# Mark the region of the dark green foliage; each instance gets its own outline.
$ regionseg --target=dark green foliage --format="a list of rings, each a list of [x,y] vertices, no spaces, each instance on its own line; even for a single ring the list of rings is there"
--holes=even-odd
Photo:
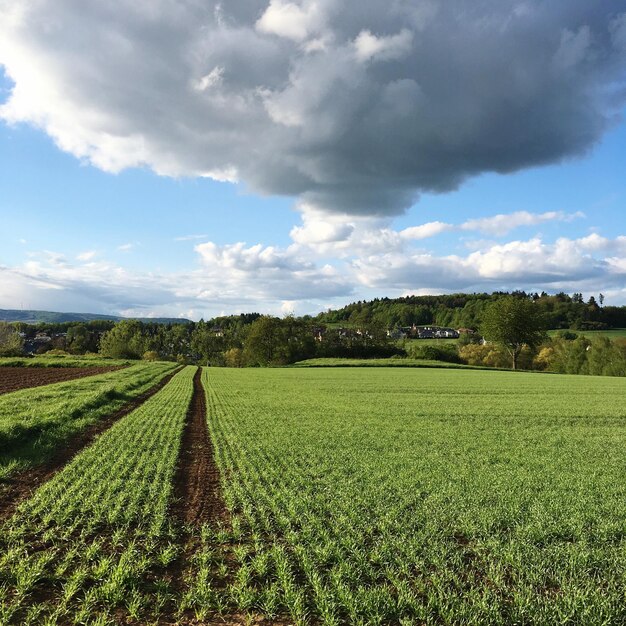
[[[457,345],[453,344],[447,345],[437,345],[421,344],[419,339],[412,342],[405,347],[407,354],[410,358],[449,362],[450,363],[461,363],[462,361],[459,356]]]
[[[145,352],[149,349],[147,338],[143,335],[141,323],[136,321],[129,321],[125,320],[117,324],[109,331],[102,336],[100,343],[100,351],[102,355],[113,358],[121,358],[140,359]]]
[[[591,340],[581,337],[574,340],[555,339],[550,343],[553,353],[549,367],[550,371],[571,374],[584,374],[600,376],[626,376],[626,343],[622,340],[612,340],[606,337],[598,337]]]
[[[509,294],[505,292],[424,296],[410,296],[395,299],[383,298],[367,301],[359,301],[337,310],[331,310],[319,314],[316,319],[319,323],[336,324],[351,324],[357,320],[370,320],[377,321],[389,328],[417,325],[427,325],[432,324],[457,328],[479,329],[485,307],[491,302],[507,295],[532,299],[545,316],[548,329],[569,328],[576,327],[585,330],[621,327],[626,327],[626,307],[602,306],[603,297],[599,306],[593,295],[586,304],[580,294],[569,295],[562,293],[551,295],[546,293],[538,294],[531,294],[522,291]]]

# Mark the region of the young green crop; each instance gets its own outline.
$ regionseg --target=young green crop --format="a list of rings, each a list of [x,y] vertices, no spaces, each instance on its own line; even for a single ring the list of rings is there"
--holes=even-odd
[[[204,373],[208,390],[209,424],[221,471],[225,499],[232,513],[232,558],[237,562],[226,590],[219,592],[219,580],[196,580],[196,610],[227,603],[231,610],[290,616],[296,623],[351,624],[626,624],[623,575],[626,570],[626,455],[626,381],[620,379],[499,372],[404,369],[287,369],[235,370],[211,368]],[[204,545],[209,559],[220,539],[215,537]]]
[[[112,623],[120,612],[132,620],[148,614],[155,618],[171,601],[174,591],[165,573],[167,567],[178,555],[177,532],[168,516],[172,485],[185,417],[193,392],[193,377],[197,368],[189,366],[175,375],[164,388],[98,438],[93,445],[83,451],[61,472],[37,491],[0,530],[0,624]]]
[[[138,363],[125,369],[107,373],[0,395],[0,480],[7,477],[13,472],[42,462],[49,458],[64,441],[98,419],[117,410],[126,403],[151,388],[177,365],[170,363]]]
[[[0,530],[0,624],[145,623],[174,618],[187,624],[236,613],[244,619],[258,613],[303,624],[626,624],[623,584],[626,567],[626,457],[626,382],[622,379],[498,372],[415,369],[204,369],[210,430],[231,519],[228,524],[215,520],[199,529],[186,529],[185,542],[176,521],[168,516],[174,474],[195,368],[187,368],[139,409],[120,421],[24,504]],[[171,569],[183,553],[191,558]]]
[[[0,358],[0,367],[71,367],[123,366],[127,366],[137,362],[126,359],[111,359],[102,357],[98,355],[91,356],[59,355],[42,355],[34,357],[4,357]]]

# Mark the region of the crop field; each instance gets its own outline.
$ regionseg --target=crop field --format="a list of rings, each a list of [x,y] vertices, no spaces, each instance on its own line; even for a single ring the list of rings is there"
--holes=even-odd
[[[618,378],[425,368],[287,368],[247,369],[203,368],[200,379],[195,367],[186,367],[141,406],[117,422],[18,507],[0,528],[0,624],[526,624],[625,624],[626,520],[626,380]]]
[[[137,617],[150,606],[156,612],[167,600],[169,590],[167,580],[160,580],[159,574],[177,555],[174,531],[167,514],[184,421],[193,390],[194,366],[181,371],[158,393],[105,433],[24,503],[2,531],[0,564],[0,623],[39,624],[65,622],[106,624],[121,605],[130,618]]]
[[[15,391],[0,396],[0,480],[14,472],[44,461],[58,449],[68,438],[104,416],[118,409],[153,386],[176,366],[170,363],[137,363],[129,367],[102,374],[84,377],[69,381]],[[31,373],[31,368],[19,368],[27,381]]]
[[[235,553],[238,563],[230,591],[235,606],[274,615],[287,614],[300,623],[315,618],[326,624],[516,624],[616,624],[626,622],[624,583],[626,556],[626,381],[620,379],[558,376],[502,372],[385,369],[213,370],[208,371],[210,427],[224,479],[224,494],[238,538]]]
[[[397,367],[420,368],[474,369],[486,369],[481,367],[426,359],[416,359],[405,357],[372,358],[368,359],[326,357],[309,359],[295,363],[290,367],[303,368],[330,367]]]
[[[78,356],[68,355],[53,355],[45,354],[40,356],[30,357],[4,357],[0,358],[0,368],[5,367],[44,368],[59,368],[63,367],[67,368],[84,367],[121,367],[131,365],[134,361],[123,359],[113,359],[102,357],[98,355],[82,355]]]

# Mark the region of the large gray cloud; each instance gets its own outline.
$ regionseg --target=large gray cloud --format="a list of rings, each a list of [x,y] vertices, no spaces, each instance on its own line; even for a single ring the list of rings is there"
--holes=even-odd
[[[485,171],[508,172],[581,154],[590,149],[615,119],[626,98],[626,17],[623,0],[554,0],[550,2],[510,0],[270,0],[81,0],[0,0],[0,61],[16,85],[0,114],[7,121],[35,123],[55,138],[60,147],[109,171],[145,165],[164,175],[208,175],[220,179],[241,180],[256,192],[297,196],[302,206],[326,211],[389,215],[401,212],[423,191],[448,191],[468,177]]]

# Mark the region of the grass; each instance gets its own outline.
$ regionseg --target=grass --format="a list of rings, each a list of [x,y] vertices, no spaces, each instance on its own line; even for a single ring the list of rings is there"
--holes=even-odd
[[[0,358],[0,367],[75,367],[118,366],[126,366],[135,362],[130,360],[104,358],[98,355],[88,356],[60,355],[52,355],[50,356],[43,355],[34,357],[4,357]]]
[[[288,614],[297,623],[350,624],[614,624],[626,622],[622,572],[626,571],[626,456],[626,380],[501,372],[373,369],[317,369],[213,370],[208,374],[210,426],[223,476],[224,491],[238,539],[234,550],[238,566],[228,594],[237,610],[262,610],[268,616]]]
[[[395,340],[399,347],[408,347],[412,345],[424,346],[428,345],[438,347],[450,345],[457,345],[459,340],[458,338],[453,338],[413,339],[408,338],[404,339]]]
[[[626,329],[613,329],[609,330],[592,331],[588,330],[574,330],[570,331],[581,337],[583,336],[592,339],[596,337],[607,337],[611,339],[622,338],[626,338]],[[552,337],[558,336],[564,330],[548,330],[548,335]]]
[[[165,572],[179,554],[175,530],[168,516],[175,467],[186,413],[193,391],[193,377],[197,368],[191,366],[181,371],[159,392],[107,431],[21,506],[0,532],[0,623],[28,625],[67,623],[104,624],[118,623],[117,616],[121,611],[128,619],[137,621],[140,615],[158,616],[174,593]]]
[[[54,453],[57,447],[74,434],[106,415],[113,412],[154,385],[177,365],[170,363],[149,363],[141,362],[121,370],[49,385],[21,390],[0,396],[0,480],[19,470],[42,463]]]
[[[400,367],[423,368],[472,369],[478,369],[474,366],[470,366],[466,365],[433,360],[404,358],[391,357],[391,358],[366,359],[348,358],[315,358],[302,361],[296,363],[290,367],[300,368],[323,367]]]

